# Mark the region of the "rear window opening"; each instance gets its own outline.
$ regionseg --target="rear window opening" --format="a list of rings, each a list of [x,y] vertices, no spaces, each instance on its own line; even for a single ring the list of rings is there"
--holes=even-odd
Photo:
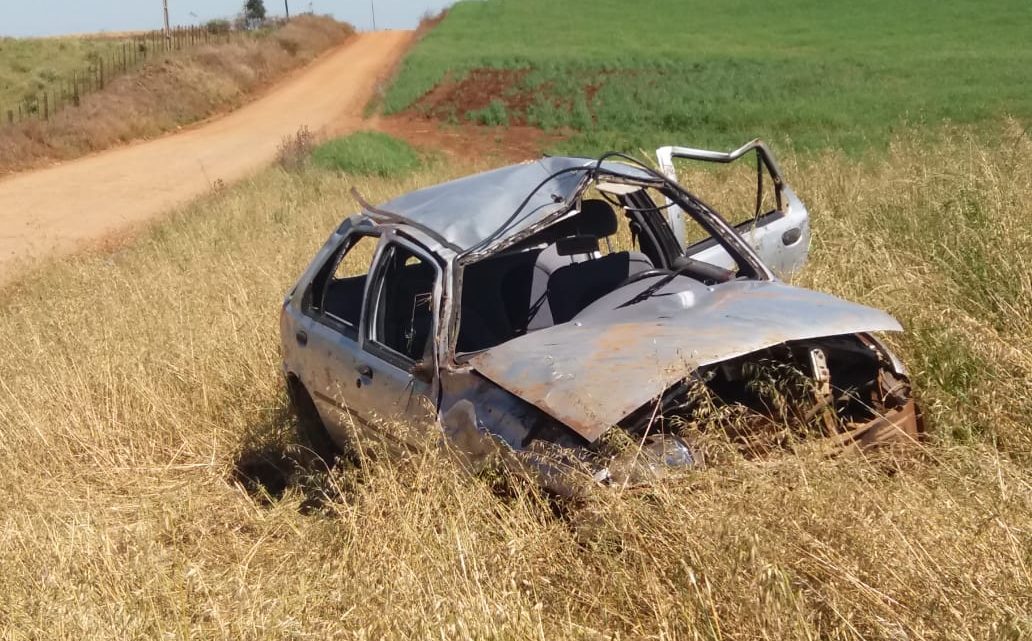
[[[379,235],[355,232],[342,246],[320,271],[305,294],[302,304],[305,313],[327,322],[352,339],[357,339],[363,297],[372,259],[379,241]]]

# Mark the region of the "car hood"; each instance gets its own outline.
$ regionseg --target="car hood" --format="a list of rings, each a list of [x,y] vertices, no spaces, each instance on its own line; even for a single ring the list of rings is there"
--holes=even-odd
[[[886,313],[825,294],[772,281],[736,281],[709,287],[687,277],[678,277],[643,302],[619,308],[654,281],[615,291],[584,310],[573,320],[519,337],[473,356],[469,364],[483,376],[570,427],[589,442],[701,366],[726,360],[789,341],[872,331],[901,331],[899,323]]]

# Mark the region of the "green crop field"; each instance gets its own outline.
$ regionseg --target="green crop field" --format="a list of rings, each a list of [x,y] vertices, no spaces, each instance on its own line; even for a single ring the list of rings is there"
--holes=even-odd
[[[676,143],[728,146],[756,136],[779,141],[789,138],[796,148],[838,147],[853,151],[885,145],[895,131],[949,122],[979,126],[1008,115],[1027,123],[1032,116],[1032,4],[1025,0],[868,1],[852,2],[846,0],[766,2],[685,0],[605,1],[492,0],[459,2],[409,56],[384,101],[389,113],[410,109],[432,111],[443,118],[499,124],[522,120],[548,129],[569,128],[579,133],[562,146],[579,151]],[[472,69],[508,69],[502,80],[510,81],[508,89],[466,86],[451,100],[431,105],[420,97],[440,83],[460,83]]]

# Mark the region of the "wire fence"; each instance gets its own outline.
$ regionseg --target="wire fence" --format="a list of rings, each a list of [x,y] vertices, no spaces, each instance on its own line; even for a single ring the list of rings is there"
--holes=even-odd
[[[103,54],[97,55],[91,63],[63,78],[57,80],[44,90],[28,96],[16,104],[0,105],[0,126],[10,126],[26,120],[48,121],[63,109],[79,106],[84,96],[104,89],[113,79],[143,65],[148,61],[166,54],[212,44],[227,43],[237,38],[245,37],[247,33],[217,26],[188,26],[172,28],[167,34],[163,31],[154,31],[128,37],[121,43],[121,47],[115,46]]]

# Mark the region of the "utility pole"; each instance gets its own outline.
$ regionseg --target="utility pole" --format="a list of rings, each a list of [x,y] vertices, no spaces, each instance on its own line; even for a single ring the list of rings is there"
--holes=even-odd
[[[289,0],[284,0],[285,8],[286,19],[289,20],[290,18],[289,4]]]
[[[167,45],[170,49],[171,37],[171,33],[169,21],[168,0],[163,0],[164,28],[164,33]]]
[[[376,24],[375,7],[375,0],[370,0],[371,11],[372,15],[372,21],[373,31],[377,30]]]

